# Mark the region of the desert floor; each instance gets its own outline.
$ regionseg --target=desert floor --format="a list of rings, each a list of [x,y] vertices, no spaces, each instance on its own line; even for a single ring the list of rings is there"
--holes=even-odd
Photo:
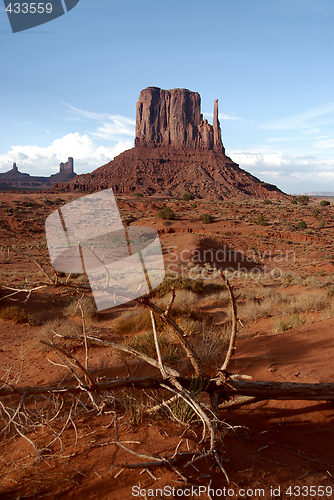
[[[207,441],[199,445],[202,431],[201,423],[175,409],[176,418],[163,411],[151,413],[145,411],[161,401],[155,392],[119,388],[112,396],[100,397],[98,408],[87,399],[77,400],[72,396],[61,406],[60,400],[40,399],[20,404],[19,396],[0,396],[1,414],[0,499],[77,499],[186,498],[190,496],[202,498],[334,498],[334,405],[327,401],[268,400],[219,410],[217,426],[217,448],[230,484],[212,458],[203,459],[188,467],[126,468],[127,464],[147,461],[145,456],[156,456],[207,447]],[[254,381],[332,383],[334,375],[334,206],[320,206],[320,199],[312,198],[307,205],[275,200],[265,204],[262,200],[186,201],[134,196],[117,199],[121,215],[127,225],[146,225],[155,228],[160,236],[167,275],[160,294],[153,296],[152,301],[165,308],[170,296],[170,287],[175,285],[174,318],[200,354],[207,374],[214,377],[225,358],[231,324],[231,309],[228,294],[217,269],[225,269],[236,299],[238,323],[236,350],[229,366],[230,373],[251,376]],[[51,347],[41,344],[40,339],[56,343],[85,364],[86,348],[81,338],[83,323],[88,334],[96,338],[141,349],[153,357],[149,317],[140,304],[132,302],[97,313],[89,289],[82,300],[83,314],[77,304],[82,294],[78,286],[88,284],[86,275],[60,276],[59,280],[74,286],[53,286],[34,259],[53,277],[54,273],[50,265],[44,226],[46,217],[64,204],[84,194],[17,193],[0,193],[0,367],[2,387],[39,387],[77,383],[73,373],[75,366],[64,362]],[[90,341],[88,348],[88,367],[96,379],[136,376],[158,376],[160,371],[141,361]],[[191,367],[171,331],[157,323],[164,337],[163,354],[167,364],[190,376]],[[157,216],[164,203],[175,212],[175,220],[163,220]],[[115,443],[117,427],[119,441],[142,455],[137,457]],[[199,217],[210,213],[214,222],[204,224]],[[200,400],[208,407],[209,400],[204,394]],[[211,486],[216,493],[198,489]],[[303,220],[307,227],[297,228]]]

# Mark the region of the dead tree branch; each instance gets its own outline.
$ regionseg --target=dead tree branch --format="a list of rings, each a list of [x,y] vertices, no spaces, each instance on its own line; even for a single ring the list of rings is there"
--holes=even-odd
[[[165,315],[164,311],[150,301],[147,297],[142,297],[144,298],[136,299],[137,302],[143,305],[150,310],[154,312],[161,318],[163,322],[171,327],[175,333],[185,351],[187,356],[190,360],[195,372],[196,377],[201,378],[208,378],[202,366],[201,361],[199,357],[189,342],[185,334],[178,326],[169,316]]]
[[[233,356],[235,349],[235,344],[237,329],[237,316],[236,305],[234,295],[232,289],[228,280],[223,273],[219,270],[218,272],[223,279],[229,293],[231,306],[232,316],[231,336],[230,338],[229,347],[223,364],[220,369],[220,373],[225,376],[227,372],[227,368],[231,358]]]
[[[54,284],[55,280],[52,278],[44,268],[35,258],[28,254],[14,249],[11,247],[9,247],[0,243],[0,247],[4,248],[17,254],[23,255],[35,263],[38,267],[48,279],[49,279],[50,283]]]
[[[53,343],[50,343],[44,340],[40,340],[40,342],[50,347],[55,350],[59,351],[65,355],[67,357],[74,362],[74,363],[83,373],[90,389],[94,389],[95,383],[95,381],[91,374],[84,368],[77,358],[76,358],[70,353],[69,352]]]

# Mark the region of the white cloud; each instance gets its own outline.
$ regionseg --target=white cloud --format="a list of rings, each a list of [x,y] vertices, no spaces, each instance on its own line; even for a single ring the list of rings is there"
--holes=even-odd
[[[330,178],[334,172],[334,160],[319,159],[313,155],[293,154],[288,154],[278,151],[274,152],[258,151],[232,151],[228,153],[232,160],[239,164],[241,168],[248,170],[255,175],[259,176],[276,177],[286,177],[290,178],[296,176],[315,178],[326,177]],[[265,180],[271,182],[269,178]]]
[[[90,136],[86,135],[81,135],[77,132],[68,134],[61,138],[53,141],[49,146],[41,147],[32,145],[24,146],[12,146],[11,150],[4,154],[0,155],[0,171],[4,172],[10,169],[13,162],[17,162],[19,170],[34,175],[42,175],[47,176],[58,171],[60,162],[66,161],[69,156],[74,158],[75,172],[80,173],[89,172],[108,162],[122,152],[133,147],[133,141],[118,141],[115,145],[108,147],[102,146],[98,146]]]
[[[124,136],[134,138],[135,134],[135,120],[119,115],[114,115],[107,113],[100,113],[84,110],[63,102],[67,109],[68,114],[67,119],[71,121],[85,121],[84,119],[100,122],[100,126],[98,126],[97,130],[90,132],[93,137],[111,140],[118,140]]]
[[[334,147],[334,138],[329,138],[331,139],[325,139],[317,141],[314,143],[314,147],[326,148],[330,148]]]

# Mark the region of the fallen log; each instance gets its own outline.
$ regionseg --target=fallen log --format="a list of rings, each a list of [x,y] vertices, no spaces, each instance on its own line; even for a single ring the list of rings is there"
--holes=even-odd
[[[206,392],[211,395],[215,394],[219,396],[221,402],[230,400],[236,396],[244,396],[256,398],[256,401],[273,399],[280,400],[315,400],[334,401],[334,383],[318,383],[314,384],[290,382],[264,382],[239,380],[235,380],[228,378],[224,384],[217,386],[214,379],[202,380],[202,392]],[[96,392],[111,390],[128,387],[143,389],[158,389],[163,384],[173,387],[169,380],[161,377],[124,377],[126,378],[114,379],[95,383],[95,387],[90,387],[86,384],[81,384],[66,386],[61,386],[31,387],[32,386],[20,387],[15,386],[0,389],[0,397],[19,395],[47,394],[48,393],[59,394],[74,393],[83,391]],[[183,388],[189,390],[194,381],[192,378],[180,377],[176,378]]]

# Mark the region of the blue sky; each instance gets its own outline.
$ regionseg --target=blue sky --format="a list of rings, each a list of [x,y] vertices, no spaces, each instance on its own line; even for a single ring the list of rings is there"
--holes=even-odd
[[[218,97],[223,140],[227,154],[243,168],[263,180],[277,185],[286,192],[334,191],[334,2],[329,0],[151,0],[81,0],[75,8],[61,17],[39,27],[13,34],[3,4],[0,5],[0,173],[9,170],[15,160],[21,171],[36,175],[49,175],[58,171],[59,162],[74,156],[76,173],[92,171],[133,145],[136,103],[141,89],[151,86],[166,88],[186,88],[201,93],[203,114],[212,123],[213,101]]]

